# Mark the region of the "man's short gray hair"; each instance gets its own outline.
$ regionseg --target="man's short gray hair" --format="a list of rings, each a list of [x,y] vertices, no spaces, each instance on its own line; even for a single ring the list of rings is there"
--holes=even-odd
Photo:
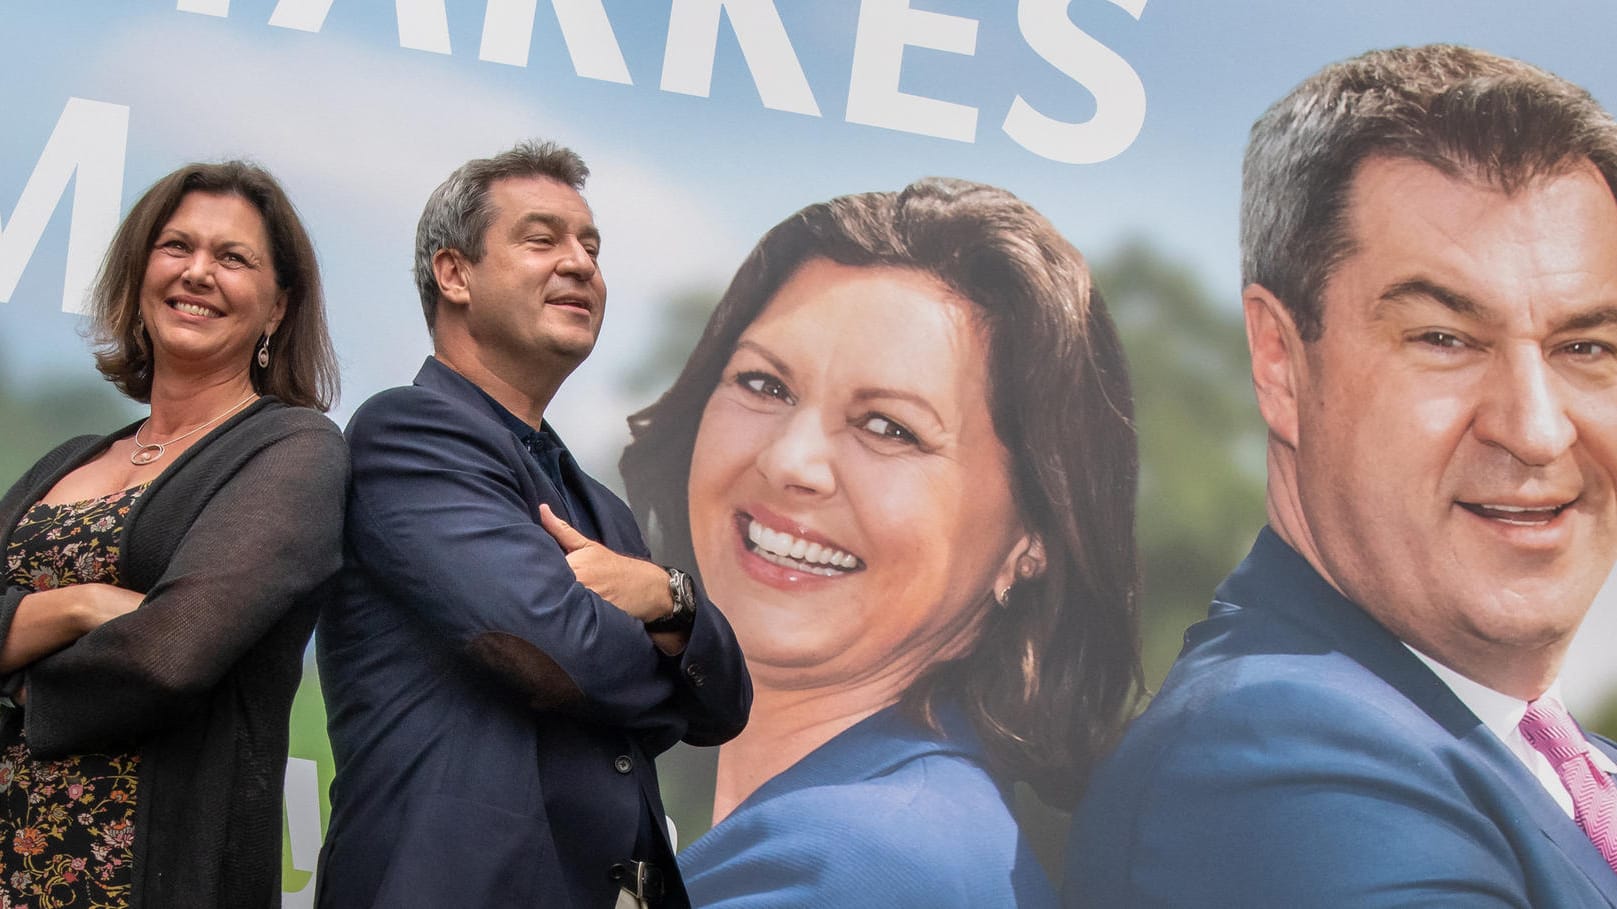
[[[1449,176],[1476,180],[1510,193],[1535,180],[1563,173],[1585,161],[1592,162],[1617,194],[1617,123],[1585,90],[1527,63],[1452,44],[1375,51],[1330,65],[1303,82],[1255,122],[1244,162],[1241,238],[1243,284],[1261,284],[1283,301],[1304,340],[1316,340],[1322,330],[1321,298],[1330,273],[1354,251],[1347,210],[1354,177],[1362,161],[1375,156],[1422,161]]]
[[[433,268],[433,258],[440,249],[456,249],[473,263],[480,261],[485,252],[485,236],[495,214],[488,198],[491,185],[500,179],[534,177],[552,179],[581,192],[590,171],[578,153],[551,141],[526,141],[493,157],[470,160],[453,172],[429,197],[417,226],[414,268],[415,278],[429,332],[433,332],[440,289]]]

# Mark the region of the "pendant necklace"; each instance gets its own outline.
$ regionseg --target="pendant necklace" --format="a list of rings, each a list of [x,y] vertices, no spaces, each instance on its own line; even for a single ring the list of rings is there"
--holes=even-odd
[[[134,434],[133,438],[136,448],[129,456],[130,463],[136,466],[144,466],[159,460],[165,455],[167,446],[187,438],[216,423],[237,410],[258,395],[254,391],[208,421],[181,435],[162,442],[142,442],[140,437],[142,429],[149,423],[150,417],[143,421]]]

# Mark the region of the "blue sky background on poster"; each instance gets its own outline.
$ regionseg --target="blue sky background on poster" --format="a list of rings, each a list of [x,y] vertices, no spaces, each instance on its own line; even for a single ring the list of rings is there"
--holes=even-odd
[[[1119,55],[1081,30],[1067,17],[1065,0],[1020,0],[1015,21],[1022,37],[1036,54],[1089,91],[1095,100],[1093,113],[1071,123],[1051,118],[1018,94],[1000,128],[1034,153],[1067,163],[1095,163],[1122,153],[1137,134],[1144,115],[1144,91],[1137,74]],[[847,121],[964,141],[975,141],[977,108],[901,89],[904,51],[912,47],[970,56],[976,54],[978,19],[912,7],[906,0],[867,0],[860,4],[848,84]],[[660,84],[661,90],[706,97],[710,92],[721,24],[726,22],[766,108],[817,116],[822,114],[780,14],[771,0],[673,0],[670,6]],[[632,85],[633,81],[602,0],[563,0],[551,4],[555,22],[577,76]],[[527,67],[539,0],[486,0],[477,59]],[[400,47],[448,55],[454,53],[446,0],[397,0],[394,11]],[[266,23],[307,32],[322,31],[334,0],[278,0]],[[221,17],[230,15],[230,0],[177,0],[177,10]],[[1107,0],[1138,19],[1147,0]]]
[[[801,205],[845,192],[894,188],[925,174],[959,175],[1005,186],[1032,202],[1084,251],[1101,256],[1134,235],[1189,265],[1236,310],[1238,295],[1235,236],[1240,154],[1250,121],[1297,80],[1326,62],[1372,47],[1450,39],[1545,64],[1617,106],[1617,74],[1607,45],[1617,30],[1617,7],[1602,0],[1547,0],[1529,7],[1500,0],[1364,0],[1355,3],[1000,0],[731,1],[714,26],[715,0],[398,0],[394,4],[349,0],[0,0],[0,292],[13,272],[17,283],[0,309],[0,380],[93,375],[75,317],[61,313],[75,204],[117,194],[122,209],[152,180],[185,160],[246,154],[280,174],[309,222],[322,256],[345,389],[338,421],[373,391],[406,380],[428,348],[409,271],[413,226],[427,192],[457,163],[535,134],[579,147],[597,173],[588,194],[603,228],[611,310],[601,343],[552,414],[591,468],[609,472],[625,436],[622,417],[645,402],[627,397],[621,381],[659,331],[661,306],[684,290],[721,287],[758,234]],[[128,110],[121,154],[114,138],[85,143],[102,162],[122,157],[121,183],[110,193],[111,169],[85,168],[54,204],[34,244],[21,243],[19,200],[72,98],[103,112]],[[1002,128],[1018,99],[1057,122],[1082,125],[1098,112],[1130,110],[1119,67],[1138,78],[1143,120],[1122,151],[1094,164],[1069,164],[1032,151]],[[961,130],[945,116],[926,130],[864,125],[859,105],[891,88],[895,59],[897,90],[938,103],[930,111],[974,111],[970,142],[926,134]],[[1115,56],[1111,82],[1094,76],[1099,47]],[[929,32],[943,49],[893,44]],[[605,22],[622,67],[601,54]],[[666,54],[673,29],[686,56]],[[4,259],[30,245],[25,263]]]
[[[95,62],[71,72],[72,87],[54,96],[119,104],[132,109],[125,200],[156,176],[187,157],[246,154],[265,162],[291,183],[312,223],[324,221],[317,208],[330,206],[346,229],[320,234],[333,300],[373,298],[375,288],[342,288],[345,277],[373,279],[330,266],[353,255],[369,262],[406,258],[416,202],[459,159],[488,151],[491,136],[554,134],[586,150],[599,175],[590,195],[608,232],[607,262],[659,260],[658,287],[721,282],[756,233],[802,203],[866,185],[848,187],[846,161],[819,170],[832,178],[824,187],[748,211],[720,185],[703,191],[701,171],[725,181],[736,175],[735,161],[680,177],[682,155],[661,156],[667,141],[623,142],[591,128],[603,119],[588,109],[589,80],[578,77],[557,19],[538,17],[526,67],[493,66],[472,56],[481,46],[479,4],[459,4],[440,23],[450,27],[449,62],[400,44],[425,45],[422,11],[439,3],[404,2],[394,8],[338,2],[192,3],[163,14],[155,10],[102,18],[124,20],[94,40],[67,22],[37,23],[31,47],[72,42],[74,59]],[[860,27],[852,8],[810,7],[779,23],[781,38],[806,47],[797,53],[820,83],[830,70],[851,71]],[[727,20],[714,34],[713,99],[700,101],[757,113],[756,78]],[[736,131],[749,135],[747,157],[756,163],[802,158],[802,140],[783,147],[741,124],[720,123],[707,131],[675,126],[667,135],[723,137],[708,160],[733,158]],[[662,57],[671,21],[618,17],[629,24],[614,31],[638,71]],[[350,358],[425,343],[414,323],[379,328],[368,319]],[[22,147],[5,149],[6,161],[36,159],[54,125],[48,105],[34,110],[32,128],[11,133]],[[905,73],[904,91],[946,96],[947,74],[911,49]],[[614,316],[665,294],[635,286],[634,272],[612,273]],[[53,262],[48,238],[34,247],[24,276],[59,282],[66,265]],[[629,322],[606,336],[604,352],[636,350],[646,342],[633,329],[655,327],[650,319]],[[368,383],[369,362],[348,362],[350,401],[357,382],[367,392],[390,382]],[[62,349],[48,343],[34,354],[47,368],[74,356],[75,339]],[[904,15],[929,17],[978,31],[965,16],[907,10]],[[721,212],[732,225],[745,213],[752,224],[741,231],[702,221]],[[873,185],[898,185],[923,173],[912,166]],[[105,169],[111,150],[95,143],[87,152]],[[631,76],[636,83],[656,82],[654,70]],[[613,221],[618,210],[631,213],[633,227]],[[182,8],[229,13],[223,21]],[[660,153],[638,162],[635,150],[648,147]],[[753,93],[752,110],[730,95]],[[2,181],[14,182],[26,174],[10,167]],[[933,98],[930,103],[966,110],[961,103]],[[432,120],[432,127],[411,129],[411,119]],[[18,299],[41,299],[21,286]],[[776,168],[759,169],[772,183]],[[532,75],[546,83],[535,92]]]

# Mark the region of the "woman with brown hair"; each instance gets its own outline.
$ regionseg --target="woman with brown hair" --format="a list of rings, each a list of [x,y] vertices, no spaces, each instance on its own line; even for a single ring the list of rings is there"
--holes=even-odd
[[[150,405],[150,416],[107,436],[70,439],[40,459],[0,500],[0,552],[4,558],[0,605],[0,667],[10,701],[0,734],[0,905],[138,907],[269,907],[279,905],[280,810],[290,707],[323,584],[339,568],[347,459],[341,434],[324,415],[337,386],[314,250],[289,200],[270,174],[249,164],[190,164],[156,182],[133,207],[110,247],[91,301],[99,370],[130,398]]]
[[[741,267],[682,373],[662,399],[630,420],[635,439],[621,461],[629,498],[670,561],[699,565],[701,581],[733,622],[755,684],[754,710],[747,730],[720,749],[713,829],[680,856],[694,904],[732,906],[1053,906],[1050,885],[1023,842],[1010,808],[1010,786],[1025,780],[1052,804],[1071,806],[1092,764],[1118,733],[1139,685],[1133,516],[1137,463],[1126,367],[1116,333],[1078,252],[1037,212],[1003,189],[935,178],[894,193],[865,193],[807,207],[767,233]]]

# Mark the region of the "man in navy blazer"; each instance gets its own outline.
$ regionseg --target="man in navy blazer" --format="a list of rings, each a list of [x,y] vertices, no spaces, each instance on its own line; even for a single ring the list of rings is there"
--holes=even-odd
[[[1254,127],[1245,165],[1242,230],[1245,316],[1259,408],[1268,426],[1268,520],[1249,556],[1219,589],[1207,620],[1193,627],[1160,693],[1092,780],[1069,845],[1065,899],[1070,907],[1617,907],[1617,831],[1598,822],[1614,801],[1612,742],[1580,731],[1561,709],[1558,677],[1565,652],[1617,554],[1617,123],[1580,89],[1528,65],[1455,46],[1378,51],[1325,68],[1268,111]],[[1565,749],[1544,744],[1541,719],[1556,716]]]
[[[354,468],[341,596],[319,619],[317,652],[336,764],[330,827],[319,869],[318,904],[325,909],[428,907],[688,907],[674,860],[652,758],[677,742],[714,746],[738,734],[747,719],[752,690],[736,640],[724,618],[681,571],[653,565],[627,506],[581,470],[542,415],[565,378],[590,352],[601,327],[606,291],[597,262],[600,237],[581,191],[588,170],[575,152],[550,144],[525,143],[494,158],[469,161],[432,194],[417,230],[416,278],[435,348],[412,386],[382,392],[358,409],[347,430]]]

